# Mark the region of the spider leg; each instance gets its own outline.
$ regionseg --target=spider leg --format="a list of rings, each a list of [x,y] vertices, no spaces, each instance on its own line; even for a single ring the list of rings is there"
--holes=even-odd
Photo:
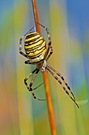
[[[37,68],[35,68],[24,80],[24,84],[25,84],[28,90],[29,90],[29,85],[28,87],[27,81],[37,70]]]
[[[27,33],[20,37],[19,42],[19,53],[25,57],[27,58],[27,56],[22,50],[22,42],[23,38],[35,27],[32,27]]]
[[[26,63],[24,64],[37,64],[37,62],[30,62],[30,60],[28,60],[24,62]]]
[[[65,80],[63,76],[59,73],[52,67],[48,65],[49,66],[52,71],[53,69],[53,73],[54,71],[57,75],[58,76],[59,76],[64,83],[67,88],[70,92],[74,99],[75,99],[75,97],[70,87],[66,81]]]
[[[39,87],[43,85],[43,83],[40,84],[34,88],[32,89],[35,90]]]
[[[27,60],[26,62],[25,60],[25,64],[31,64],[33,63],[29,61],[31,60]]]
[[[46,30],[48,38],[47,49],[47,50],[44,57],[46,60],[47,61],[52,54],[53,52],[53,50],[51,42],[51,38],[48,28],[41,24],[37,22],[36,23],[40,25]]]
[[[33,98],[40,101],[44,101],[46,99],[41,99],[36,97],[33,91],[32,86],[37,75],[39,71],[39,69],[36,70],[38,71],[36,71],[34,76],[31,81],[29,85],[29,91],[33,92],[32,93]],[[37,85],[37,87],[35,89],[39,87]]]
[[[50,34],[48,28],[45,27],[48,37],[48,41],[47,45],[48,47],[46,55],[47,57],[46,56],[46,61],[49,59],[53,52],[53,48],[51,43],[51,39]]]
[[[19,41],[19,53],[25,57],[27,58],[27,56],[22,50],[22,41],[24,37],[25,36],[21,36],[21,37]]]
[[[64,80],[64,77],[59,74],[56,70],[47,64],[46,68],[51,74],[60,84],[65,92],[66,92],[67,95],[72,99],[73,102],[77,105],[78,108],[79,108],[79,105],[76,103],[75,97],[71,89],[70,89],[69,85],[66,83],[66,81]],[[63,85],[62,81],[64,82],[65,86]],[[68,90],[71,92],[69,93]],[[67,89],[69,89],[67,90]],[[71,93],[71,95],[70,94]],[[66,87],[65,86],[66,86]]]
[[[24,36],[25,36],[29,33],[34,29],[35,29],[34,25]]]
[[[36,97],[33,91],[35,89],[36,89],[41,85],[43,84],[38,85],[37,87],[33,89],[32,86],[39,71],[39,69],[35,68],[24,80],[24,82],[27,88],[32,94],[33,98],[40,101],[44,101],[46,99],[40,99]],[[28,87],[27,80],[33,75],[34,75],[29,85]]]

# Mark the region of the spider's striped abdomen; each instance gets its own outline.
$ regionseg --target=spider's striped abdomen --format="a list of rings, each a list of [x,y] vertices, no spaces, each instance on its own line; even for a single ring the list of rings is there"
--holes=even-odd
[[[24,48],[28,58],[29,58],[32,63],[37,63],[43,60],[44,60],[44,56],[46,51],[46,43],[44,39],[41,35],[36,32],[30,32],[30,33],[26,35],[26,37],[24,41]]]

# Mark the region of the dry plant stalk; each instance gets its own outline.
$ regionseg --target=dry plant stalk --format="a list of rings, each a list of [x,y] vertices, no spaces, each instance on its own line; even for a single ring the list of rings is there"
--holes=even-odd
[[[52,135],[56,135],[56,131],[55,127],[54,118],[53,109],[51,100],[49,87],[48,82],[47,71],[45,71],[42,73],[43,77],[44,85],[46,97],[48,112],[49,120],[50,124],[51,132]],[[32,0],[32,6],[33,10],[34,20],[36,28],[36,30],[39,34],[40,32],[40,25],[39,25],[35,22],[39,22],[38,15],[37,7],[36,4],[36,0]]]

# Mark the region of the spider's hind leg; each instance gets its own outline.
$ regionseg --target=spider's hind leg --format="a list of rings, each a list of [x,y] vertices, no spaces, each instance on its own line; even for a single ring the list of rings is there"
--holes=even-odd
[[[75,98],[75,97],[72,91],[69,86],[66,82],[63,76],[62,77],[60,73],[59,73],[53,68],[47,64],[46,68],[51,74],[58,82],[58,84],[59,82],[65,92],[72,100],[76,105],[79,109],[79,106],[76,101]],[[64,83],[64,84],[63,85],[63,83]]]

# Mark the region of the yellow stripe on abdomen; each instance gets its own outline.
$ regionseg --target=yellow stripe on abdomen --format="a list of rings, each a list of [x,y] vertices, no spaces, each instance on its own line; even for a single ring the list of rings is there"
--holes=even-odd
[[[26,40],[23,42],[27,43],[25,42],[31,42],[31,41],[39,38],[40,36],[41,35],[38,35],[25,39]]]
[[[30,49],[42,44],[43,40],[44,39],[37,41],[39,42],[34,43],[30,44],[32,43],[29,44],[24,46],[25,49]]]
[[[39,50],[32,52],[31,51],[28,55],[28,57],[33,57],[33,58],[37,56],[35,55],[41,54],[45,49],[45,47],[44,47]]]

